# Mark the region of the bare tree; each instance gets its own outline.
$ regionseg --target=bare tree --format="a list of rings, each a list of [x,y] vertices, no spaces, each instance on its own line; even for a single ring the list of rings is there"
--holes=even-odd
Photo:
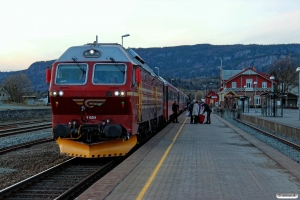
[[[19,103],[23,101],[23,100],[22,96],[30,94],[32,91],[32,84],[29,78],[26,74],[19,73],[19,74],[12,75],[6,78],[2,83],[2,85],[5,89],[10,95],[10,101]]]
[[[290,55],[286,57],[278,60],[273,63],[270,69],[269,75],[270,73],[270,75],[275,77],[275,81],[277,82],[277,86],[275,87],[275,91],[285,93],[287,93],[292,89],[298,85],[298,75],[296,72],[297,65],[300,63],[296,63],[294,59],[293,59]]]

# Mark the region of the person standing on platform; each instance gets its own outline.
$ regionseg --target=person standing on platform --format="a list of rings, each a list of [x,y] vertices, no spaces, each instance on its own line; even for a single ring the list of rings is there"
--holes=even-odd
[[[207,114],[206,118],[206,122],[203,124],[210,124],[211,123],[210,116],[210,115],[212,111],[208,105],[206,103],[202,102],[203,111],[202,115],[203,114],[206,112]]]
[[[173,123],[179,123],[178,120],[178,114],[179,106],[177,102],[177,100],[175,100],[172,106],[173,116]]]
[[[199,114],[201,114],[202,108],[202,104],[200,100],[198,101],[199,103],[198,102],[199,108]]]
[[[193,118],[193,122],[194,124],[198,124],[199,120],[198,118],[199,114],[199,108],[198,101],[196,101],[193,106],[193,109],[191,117]]]
[[[188,110],[190,113],[190,122],[192,125],[193,121],[193,117],[192,114],[194,102],[193,100],[188,106]]]

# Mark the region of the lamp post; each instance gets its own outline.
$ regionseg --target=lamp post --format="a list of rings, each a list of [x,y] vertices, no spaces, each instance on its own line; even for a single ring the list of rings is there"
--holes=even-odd
[[[272,85],[272,92],[271,99],[273,95],[273,106],[272,104],[273,108],[273,117],[275,117],[275,95],[274,90],[273,81],[275,78],[276,77],[272,76],[270,78]]]
[[[247,86],[246,85],[244,86],[245,92],[245,98],[246,96],[246,90]]]
[[[276,77],[272,76],[270,78],[272,85],[272,92],[274,92],[273,81],[275,78]]]
[[[154,67],[158,70],[158,77],[159,75],[159,68],[158,67]]]
[[[207,95],[207,90],[208,84],[206,84],[202,86],[206,87],[205,88],[205,92],[206,94],[204,95]],[[208,83],[211,85],[212,85],[212,83]]]
[[[299,115],[298,113],[299,117],[299,121],[300,120],[300,67],[297,67],[296,72],[298,72],[299,73],[299,77],[298,90],[298,108],[299,112],[298,110]]]
[[[122,37],[122,47],[123,45],[123,38],[126,37],[130,36],[130,34],[124,34],[126,35],[122,35],[121,39]]]
[[[174,79],[171,79],[171,83],[173,86],[172,82]]]
[[[255,113],[256,113],[256,90],[257,82],[255,80],[254,84],[255,88],[254,89],[255,92],[254,99]]]

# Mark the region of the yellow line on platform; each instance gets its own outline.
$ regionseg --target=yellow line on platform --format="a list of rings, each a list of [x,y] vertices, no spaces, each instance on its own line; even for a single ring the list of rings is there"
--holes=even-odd
[[[152,182],[158,172],[160,168],[167,156],[169,152],[177,138],[183,127],[185,123],[188,118],[188,116],[183,123],[179,130],[176,134],[172,142],[169,146],[165,152],[163,156],[154,170],[151,175],[141,192],[139,194],[137,198],[137,200],[141,200],[145,194]]]

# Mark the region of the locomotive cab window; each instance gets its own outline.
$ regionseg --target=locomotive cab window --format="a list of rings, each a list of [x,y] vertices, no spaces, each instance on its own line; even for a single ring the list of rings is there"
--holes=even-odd
[[[92,80],[94,84],[114,85],[122,85],[125,83],[126,77],[126,65],[122,64],[96,64],[94,68],[93,76],[93,80]]]
[[[85,64],[59,64],[57,68],[55,80],[55,83],[61,85],[82,85],[86,83],[87,77],[87,65]]]

